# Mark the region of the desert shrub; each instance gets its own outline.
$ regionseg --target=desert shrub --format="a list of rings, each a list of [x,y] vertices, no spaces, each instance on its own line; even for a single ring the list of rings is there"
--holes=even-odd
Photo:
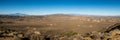
[[[64,35],[70,37],[79,33],[72,31],[67,31],[69,32],[65,32]]]
[[[19,21],[23,21],[25,19],[19,19]]]
[[[30,40],[40,40],[40,35],[33,34],[31,35],[30,36]]]
[[[0,20],[0,24],[3,24],[4,22]]]
[[[4,31],[8,29],[7,28],[3,26],[1,28],[0,26],[0,31]]]

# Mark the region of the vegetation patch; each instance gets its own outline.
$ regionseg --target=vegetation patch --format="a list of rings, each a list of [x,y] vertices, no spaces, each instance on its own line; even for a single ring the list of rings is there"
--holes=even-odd
[[[69,31],[67,32],[62,33],[66,36],[70,37],[79,33],[73,31]]]

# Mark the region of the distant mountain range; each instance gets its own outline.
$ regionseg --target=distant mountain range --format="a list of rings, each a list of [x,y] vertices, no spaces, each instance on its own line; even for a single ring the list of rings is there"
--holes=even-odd
[[[9,14],[7,15],[14,16],[27,16],[27,14],[19,13],[15,13],[13,14]]]
[[[55,14],[43,15],[30,15],[22,13],[14,13],[10,14],[0,14],[0,15],[4,15],[15,16],[90,16],[99,17],[103,17],[105,16],[95,15],[90,15],[78,14]],[[120,17],[120,16],[113,16],[116,17]]]

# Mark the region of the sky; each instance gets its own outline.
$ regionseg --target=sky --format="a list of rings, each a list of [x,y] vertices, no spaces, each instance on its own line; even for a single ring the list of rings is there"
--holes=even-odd
[[[120,14],[120,0],[0,0],[0,14],[7,14],[20,13],[32,15],[42,15],[57,14],[71,14],[82,15],[80,14],[85,15],[96,15],[111,16],[117,16],[115,15],[119,16]]]

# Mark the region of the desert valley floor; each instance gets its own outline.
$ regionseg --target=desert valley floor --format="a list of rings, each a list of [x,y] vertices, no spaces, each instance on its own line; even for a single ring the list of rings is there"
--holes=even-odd
[[[36,16],[16,16],[4,15],[0,15],[0,40],[120,40],[120,16],[90,16],[86,15],[88,16],[83,15],[79,16],[73,15],[57,14],[55,14],[53,15]]]

